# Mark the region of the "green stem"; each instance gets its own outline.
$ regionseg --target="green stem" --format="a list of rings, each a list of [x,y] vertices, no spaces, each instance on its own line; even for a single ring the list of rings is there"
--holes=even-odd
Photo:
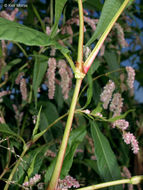
[[[26,58],[28,58],[28,54],[26,52],[20,44],[16,42],[12,42],[17,45],[21,51],[22,51]]]
[[[69,63],[74,73],[75,73],[75,67],[74,63],[71,58],[68,54],[62,52],[65,57]]]
[[[50,23],[52,27],[53,23],[53,0],[51,0],[50,3],[50,17],[51,23]]]
[[[80,24],[79,33],[79,37],[78,46],[78,50],[77,63],[79,64],[78,67],[81,72],[82,72],[82,68],[83,64],[82,66],[83,56],[83,47],[84,33],[84,24],[83,15],[83,11],[82,0],[78,0],[79,14],[80,21],[79,26]]]
[[[52,176],[51,180],[47,189],[48,190],[56,190],[56,189],[60,175],[65,154],[68,141],[71,129],[74,115],[75,108],[76,106],[79,93],[82,81],[82,77],[78,77],[76,81],[76,84],[72,100],[71,104],[67,121],[65,129],[63,138],[60,149],[57,159],[55,168],[53,173]],[[78,0],[79,14],[80,22],[79,35],[78,48],[78,52],[76,69],[78,69],[82,74],[82,70],[83,64],[82,62],[83,58],[83,45],[84,29],[83,31],[84,26],[83,17],[83,13],[82,0]]]
[[[79,190],[92,190],[99,189],[112,186],[124,184],[134,184],[134,185],[138,184],[143,180],[143,176],[135,176],[130,179],[125,179],[119,180],[108,182],[103,183],[96,185],[94,185],[82,188],[76,189]]]
[[[88,71],[95,58],[99,51],[102,45],[108,34],[112,28],[114,24],[127,5],[129,1],[130,0],[125,0],[119,9],[116,13],[114,17],[113,17],[111,21],[102,35],[97,43],[95,47],[87,59],[84,64],[84,73],[86,74]]]
[[[49,185],[47,189],[48,190],[55,190],[58,183],[58,179],[59,179],[62,166],[63,162],[66,149],[68,141],[69,136],[71,129],[74,113],[76,105],[79,92],[82,80],[83,79],[77,79],[74,93],[71,105],[69,112],[69,113],[66,125],[64,134],[62,142],[59,153],[57,159],[56,165],[54,171]]]
[[[11,172],[6,185],[5,184],[4,190],[8,190],[10,183],[11,182],[16,171],[22,159],[27,151],[29,147],[27,146],[25,146],[23,151],[21,155],[17,161],[16,164],[12,170],[12,172]]]

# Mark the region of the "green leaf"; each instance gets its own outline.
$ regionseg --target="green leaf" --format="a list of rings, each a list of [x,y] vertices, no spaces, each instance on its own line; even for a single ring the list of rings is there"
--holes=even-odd
[[[47,35],[41,32],[31,28],[15,22],[7,20],[8,19],[0,18],[0,40],[7,40],[22,43],[29,46],[53,46],[57,49],[61,50],[62,52],[67,53],[69,52],[69,50],[62,46],[58,43],[52,39]]]
[[[48,148],[46,144],[45,146],[39,147],[27,153],[23,158],[20,165],[19,166],[14,176],[13,180],[19,183],[20,183],[20,180],[22,184],[23,183],[25,176],[31,177],[35,175],[35,174],[39,172],[41,166],[44,158],[44,156],[43,156],[47,149]]]
[[[106,0],[103,6],[100,18],[99,19],[99,23],[98,21],[97,27],[93,35],[89,41],[87,42],[86,46],[88,46],[101,36],[107,27],[114,16],[115,14],[118,10],[122,4],[124,0]]]
[[[118,166],[116,158],[114,154],[106,137],[102,134],[97,125],[95,122],[91,122],[91,131],[92,137],[94,141],[95,155],[97,159],[97,164],[100,175],[104,180],[105,181],[110,181],[117,180],[121,179],[121,176],[119,166]],[[113,190],[121,190],[122,188],[122,186],[116,186],[116,187],[109,188]]]
[[[45,101],[43,106],[42,104],[43,109],[42,109],[40,121],[40,125],[39,127],[40,131],[44,131],[47,127],[57,119],[59,118],[59,116],[56,106],[52,103],[48,101],[46,104]],[[46,132],[43,137],[44,137],[45,142],[48,143],[52,141],[54,141],[54,139],[59,138],[61,135],[62,137],[63,131],[63,126],[61,122],[59,121]]]
[[[61,17],[62,11],[67,0],[62,0],[58,1],[60,0],[55,0],[55,22],[52,28],[51,35],[52,38],[55,36],[57,31],[60,18]]]
[[[0,79],[2,75],[3,76],[4,73],[9,71],[13,66],[19,63],[20,63],[21,59],[16,59],[14,60],[13,60],[6,65],[7,66],[2,67],[2,68],[0,75]]]
[[[92,75],[93,73],[94,75],[95,70],[96,72],[99,67],[101,63],[99,60],[94,60],[93,63],[90,68],[88,72],[90,71]]]
[[[37,133],[40,122],[40,117],[42,106],[41,107],[38,114],[37,119],[35,126],[33,130],[33,135],[32,133],[33,140],[34,138]]]
[[[44,56],[40,56],[40,57],[35,55],[35,61],[33,73],[33,87],[35,99],[36,106],[37,104],[37,93],[38,87],[39,87],[41,83],[43,78],[48,66],[48,57]]]
[[[130,109],[132,110],[129,110],[123,114],[120,115],[112,118],[108,119],[109,122],[115,122],[116,120],[123,119],[128,115],[128,113],[135,111],[135,109]]]
[[[25,146],[25,142],[23,138],[17,134],[12,131],[7,124],[0,124],[0,132],[3,133],[16,137],[20,139],[23,143]]]
[[[89,9],[95,11],[96,10],[97,11],[101,11],[103,5],[102,4],[100,1],[101,0],[96,0],[96,2],[95,4],[95,0],[88,0],[84,2],[83,7],[87,9]]]
[[[93,94],[93,86],[92,73],[91,75],[92,70],[90,68],[87,74],[87,76],[88,86],[89,86],[87,90],[87,100],[83,109],[84,109],[90,104]]]
[[[68,173],[72,165],[75,152],[78,146],[83,140],[86,134],[86,128],[82,126],[83,127],[80,127],[76,129],[72,130],[71,134],[70,135],[66,151],[66,153],[63,164],[60,178],[64,178]],[[57,156],[52,162],[47,171],[45,175],[45,183],[47,183],[50,179],[52,175],[56,162]]]
[[[39,170],[41,166],[44,159],[44,156],[43,156],[47,149],[48,149],[47,144],[46,146],[38,148],[35,150],[35,154],[34,154],[29,167],[27,172],[27,176],[25,178],[24,182],[27,181],[29,181],[29,178],[33,176],[38,173]]]
[[[83,163],[88,167],[92,169],[99,175],[99,172],[97,166],[97,161],[96,160],[86,159],[82,161],[84,162]]]
[[[61,174],[61,178],[63,178],[68,175],[68,173],[72,165],[75,152],[78,146],[83,140],[86,134],[86,127],[84,126],[82,126],[78,128],[73,130],[72,131],[70,135],[69,141],[68,144],[66,151],[66,153],[62,168]]]
[[[118,58],[116,53],[112,51],[105,51],[104,56],[104,57],[107,62],[108,66],[108,70],[109,72],[120,69],[120,65],[118,61]],[[120,75],[119,74],[118,72],[113,72],[115,73],[111,73],[110,76],[114,76],[112,77],[116,78]]]
[[[102,109],[102,103],[100,101],[97,106],[91,113],[92,114],[94,114],[102,112],[103,107]]]

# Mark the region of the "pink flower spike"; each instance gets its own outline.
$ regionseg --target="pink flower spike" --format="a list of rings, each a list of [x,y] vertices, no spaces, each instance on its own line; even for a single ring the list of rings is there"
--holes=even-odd
[[[123,136],[124,142],[127,144],[131,144],[132,149],[134,154],[137,154],[139,150],[138,141],[137,142],[136,138],[132,133],[128,132],[126,133],[124,133]]]
[[[126,130],[127,129],[129,125],[128,121],[127,121],[123,119],[119,119],[121,120],[116,120],[113,124],[113,128],[116,126],[120,128],[122,130]]]
[[[134,86],[135,75],[135,71],[132,67],[128,66],[127,68],[126,66],[126,70],[128,74],[128,76],[127,83],[130,89],[131,87],[131,90]]]
[[[103,103],[104,110],[105,109],[109,108],[108,107],[108,105],[112,97],[112,94],[115,89],[115,85],[113,81],[111,80],[109,80],[109,81],[104,88],[104,89],[100,96],[100,99]]]

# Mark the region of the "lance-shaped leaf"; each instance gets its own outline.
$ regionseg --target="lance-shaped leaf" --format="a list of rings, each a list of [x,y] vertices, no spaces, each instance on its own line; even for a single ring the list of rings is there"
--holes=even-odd
[[[101,36],[109,24],[116,13],[117,12],[124,1],[125,0],[106,0],[103,6],[101,14],[99,21],[97,25],[97,27],[93,35],[89,41],[88,41],[86,45],[88,46]]]
[[[36,56],[35,54],[35,61],[33,73],[33,87],[35,99],[36,104],[37,102],[37,92],[39,85],[40,85],[46,71],[48,64],[48,57],[44,56]]]
[[[62,0],[58,1],[60,0],[55,0],[55,22],[52,28],[51,37],[53,38],[55,35],[57,31],[59,22],[61,15],[62,11],[67,0]]]
[[[69,52],[69,50],[62,46],[53,39],[52,39],[47,35],[46,34],[31,28],[15,22],[7,20],[8,19],[0,18],[0,40],[7,40],[22,43],[26,45],[33,46],[54,46],[55,48],[60,50],[65,53]]]
[[[119,166],[118,166],[116,158],[114,154],[106,137],[102,134],[97,125],[95,122],[91,122],[91,131],[92,137],[94,141],[95,155],[97,159],[97,164],[100,176],[105,180],[103,181],[112,181],[121,179],[121,175],[120,173]],[[122,190],[122,187],[120,186],[115,186],[117,187],[112,187],[109,189],[116,190]]]

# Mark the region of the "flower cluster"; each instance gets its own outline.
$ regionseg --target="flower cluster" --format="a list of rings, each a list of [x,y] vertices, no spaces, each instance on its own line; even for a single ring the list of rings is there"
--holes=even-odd
[[[61,84],[62,91],[64,98],[64,99],[68,99],[68,96],[71,84],[71,80],[73,76],[72,75],[71,71],[67,66],[66,62],[64,60],[60,60],[58,63],[59,72],[61,79],[60,86]]]
[[[19,111],[18,107],[14,104],[12,106],[14,110],[15,114],[15,118],[18,122],[19,126],[20,125],[23,118],[23,114],[25,113]]]
[[[132,67],[128,66],[127,65],[126,70],[128,74],[127,85],[128,83],[129,88],[131,88],[131,90],[134,86],[135,75],[135,71]]]
[[[120,116],[120,115],[122,111],[123,104],[123,100],[120,93],[116,93],[113,95],[113,99],[112,96],[112,94],[115,88],[115,84],[110,80],[109,81],[104,88],[104,89],[100,97],[100,98],[103,103],[104,110],[105,109],[107,109],[109,103],[112,98],[111,104],[110,105],[110,111],[114,112],[113,117]],[[112,123],[112,127],[114,128],[116,127],[120,129],[123,133],[123,138],[125,143],[127,144],[131,144],[132,148],[134,154],[137,154],[139,150],[139,148],[138,143],[135,137],[132,133],[124,131],[129,128],[129,122],[124,119],[119,119]],[[133,69],[131,67],[127,67],[128,75],[128,82],[130,87],[133,87],[133,83],[135,74]]]
[[[46,75],[48,79],[48,84],[47,82],[48,88],[48,95],[49,99],[53,99],[55,91],[55,77],[56,63],[56,59],[54,58],[49,58],[48,63],[48,70],[46,74]]]
[[[111,102],[110,107],[110,111],[114,112],[114,113],[113,117],[118,116],[119,116],[122,110],[123,104],[123,98],[122,98],[120,93],[115,93]]]
[[[94,116],[103,117],[103,115],[99,112],[98,112],[94,114],[96,115]]]
[[[2,98],[2,97],[11,93],[11,91],[3,91],[1,92],[0,93],[0,98]]]
[[[117,36],[119,44],[121,47],[128,47],[128,45],[125,39],[124,34],[124,33],[123,29],[119,23],[115,23],[114,28],[118,29],[117,30]]]
[[[121,120],[116,120],[113,124],[113,128],[116,126],[120,128],[122,130],[126,130],[129,126],[129,122],[123,119],[119,119]]]
[[[20,72],[15,80],[15,82],[18,86],[20,83],[20,82],[24,75],[24,72]]]
[[[42,175],[36,174],[35,175],[35,176],[29,179],[31,180],[28,181],[23,183],[24,188],[25,187],[29,187],[35,185],[39,180],[40,182],[41,176]]]
[[[7,19],[11,21],[14,21],[15,17],[19,10],[17,9],[19,8],[15,8],[11,13],[12,14],[9,14],[5,11],[1,11],[0,14],[0,16]]]
[[[113,81],[111,80],[109,80],[109,81],[104,88],[103,92],[101,93],[100,98],[103,103],[104,110],[105,109],[107,109],[109,103],[112,97],[112,94],[115,89],[115,85]]]
[[[91,52],[91,49],[88,47],[84,46],[83,49],[83,54],[85,58],[85,61],[87,59]]]
[[[27,90],[26,79],[24,77],[24,72],[20,72],[15,80],[15,83],[18,85],[20,85],[20,91],[22,96],[22,100],[25,100],[26,102],[27,98],[28,94],[27,96]]]
[[[58,183],[57,190],[67,190],[69,188],[73,187],[77,188],[81,186],[80,185],[78,181],[72,177],[70,176],[66,176],[65,179],[61,180],[60,178],[58,181]]]
[[[52,158],[56,157],[56,153],[50,150],[49,150],[43,155],[49,157],[54,157]]]
[[[25,100],[26,102],[27,98],[27,89],[26,82],[25,78],[22,78],[20,81],[20,91],[22,96],[22,100]]]
[[[131,144],[132,149],[134,154],[137,154],[139,150],[138,141],[137,141],[135,136],[131,133],[129,132],[125,132],[123,135],[123,139],[126,144]]]

